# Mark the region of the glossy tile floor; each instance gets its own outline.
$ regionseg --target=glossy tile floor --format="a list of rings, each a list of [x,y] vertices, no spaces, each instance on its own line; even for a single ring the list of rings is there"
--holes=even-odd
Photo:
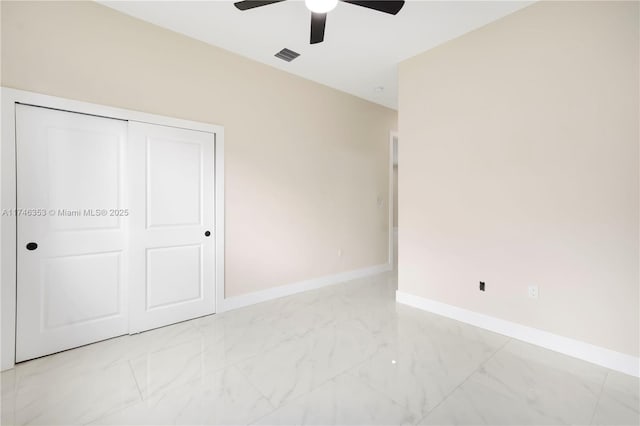
[[[17,365],[15,369],[2,373],[2,424],[96,424],[100,425],[169,424],[247,424],[270,425],[314,424],[318,425],[481,424],[639,424],[639,380],[480,329],[394,303],[396,277],[390,273],[337,285],[223,314],[203,318],[133,336],[122,337]]]

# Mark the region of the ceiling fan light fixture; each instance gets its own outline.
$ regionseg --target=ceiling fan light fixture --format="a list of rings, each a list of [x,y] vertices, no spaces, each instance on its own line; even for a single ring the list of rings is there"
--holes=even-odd
[[[312,12],[317,13],[325,13],[329,12],[335,8],[339,0],[305,0],[305,4],[308,9]]]

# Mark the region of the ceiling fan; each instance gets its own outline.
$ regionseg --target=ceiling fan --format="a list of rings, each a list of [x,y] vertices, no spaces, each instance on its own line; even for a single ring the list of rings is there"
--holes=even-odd
[[[305,0],[305,4],[311,12],[311,20],[310,43],[313,44],[321,43],[324,39],[325,28],[327,13],[335,8],[339,0],[309,0]],[[384,1],[378,0],[366,1],[340,0],[347,3],[390,14],[395,15],[401,10],[404,5],[405,1]],[[281,2],[286,0],[244,0],[233,3],[237,8],[242,11]]]

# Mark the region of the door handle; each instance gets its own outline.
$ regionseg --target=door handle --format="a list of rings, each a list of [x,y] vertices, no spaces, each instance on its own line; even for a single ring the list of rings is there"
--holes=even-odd
[[[204,232],[206,233],[204,233],[206,237],[208,237],[212,234],[211,233],[208,229],[207,231]]]
[[[37,249],[38,245],[37,243],[33,242],[28,242],[26,246],[27,250],[28,250],[32,251]]]

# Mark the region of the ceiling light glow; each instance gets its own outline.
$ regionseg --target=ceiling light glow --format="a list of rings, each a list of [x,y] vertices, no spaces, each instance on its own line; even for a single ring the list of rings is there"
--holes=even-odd
[[[305,0],[305,4],[308,9],[312,12],[317,13],[325,13],[329,12],[335,8],[339,0]]]

